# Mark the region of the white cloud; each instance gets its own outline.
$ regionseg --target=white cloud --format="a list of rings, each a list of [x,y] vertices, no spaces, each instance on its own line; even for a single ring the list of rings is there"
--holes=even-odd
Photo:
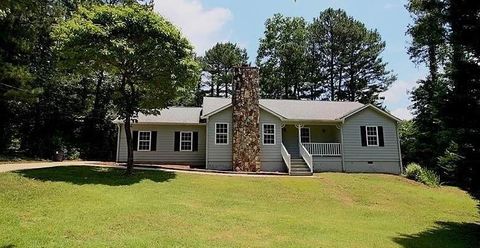
[[[379,95],[385,98],[384,103],[387,108],[392,110],[391,113],[397,117],[404,120],[409,120],[413,118],[413,116],[408,108],[412,104],[409,98],[410,96],[410,92],[416,85],[416,81],[406,81],[400,80],[393,83],[391,87],[386,91]]]
[[[393,83],[390,88],[386,91],[380,94],[380,96],[385,97],[385,101],[384,101],[387,106],[396,105],[402,102],[403,101],[408,100],[409,96],[409,93],[416,84],[414,81],[404,81],[400,80],[398,81]]]
[[[394,110],[390,113],[397,117],[403,120],[409,120],[413,119],[413,116],[410,111],[406,108],[398,108]]]
[[[181,29],[183,34],[192,42],[198,54],[202,54],[206,50],[213,46],[217,41],[224,40],[229,36],[224,31],[225,24],[233,18],[232,12],[226,8],[205,8],[199,0],[154,0],[154,10],[158,13],[165,17]]]

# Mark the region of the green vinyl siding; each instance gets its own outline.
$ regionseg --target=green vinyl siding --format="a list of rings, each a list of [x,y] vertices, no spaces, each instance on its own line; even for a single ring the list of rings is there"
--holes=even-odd
[[[376,111],[369,108],[367,108],[362,111],[346,119],[342,127],[343,131],[343,148],[344,164],[346,172],[380,172],[398,174],[400,173],[400,158],[397,133],[397,125],[395,121]],[[360,126],[383,126],[384,146],[362,146]]]
[[[208,143],[208,157],[207,168],[209,169],[224,170],[232,170],[232,109],[231,107],[209,117],[207,125],[208,133],[207,141]],[[266,165],[260,168],[265,171],[283,171],[285,170],[282,158],[281,156],[282,124],[281,120],[277,117],[261,109],[260,114],[260,139],[262,138],[262,124],[266,123],[275,124],[275,138],[276,140],[275,145],[263,145],[261,139],[260,141],[261,147],[261,162]],[[229,140],[228,144],[215,144],[215,123],[228,123],[229,133]]]
[[[156,151],[134,151],[134,161],[137,163],[156,163],[163,164],[167,163],[178,164],[185,164],[199,166],[205,166],[205,125],[150,125],[134,124],[132,127],[132,131],[156,131],[157,133]],[[198,151],[174,151],[174,146],[175,132],[179,132],[184,131],[198,132]],[[127,148],[126,144],[125,131],[122,124],[119,140],[118,149],[118,156],[117,160],[124,163],[127,159]]]

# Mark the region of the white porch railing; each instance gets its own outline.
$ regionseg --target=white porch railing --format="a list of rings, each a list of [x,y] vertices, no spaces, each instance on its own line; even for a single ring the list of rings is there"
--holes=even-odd
[[[282,143],[281,148],[281,154],[284,161],[288,169],[288,173],[290,174],[291,168],[291,156],[288,152],[284,145]]]
[[[313,157],[308,151],[302,143],[299,143],[299,148],[300,154],[306,163],[309,167],[311,172],[313,173]]]
[[[341,156],[342,153],[341,148],[341,143],[303,143],[303,144],[309,153],[315,156]]]

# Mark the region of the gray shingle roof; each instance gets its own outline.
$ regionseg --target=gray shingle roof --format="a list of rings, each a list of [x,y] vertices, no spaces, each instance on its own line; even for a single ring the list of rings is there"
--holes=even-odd
[[[287,120],[297,121],[333,121],[338,120],[350,113],[363,107],[363,104],[356,102],[341,102],[319,101],[295,100],[285,100],[261,99],[260,102],[261,107]],[[159,123],[182,124],[200,124],[200,116],[207,116],[231,105],[231,98],[204,97],[203,102],[203,107],[172,107],[161,110],[160,115],[149,115],[139,114],[138,119],[138,123]]]
[[[146,115],[139,113],[138,119],[138,123],[161,123],[184,124],[200,124],[200,117],[202,108],[196,107],[168,107],[170,108],[161,110],[160,115]]]
[[[261,99],[260,104],[263,108],[267,109],[279,115],[288,120],[306,120],[319,121],[323,120],[327,121],[332,120],[337,120],[350,113],[364,106],[363,104],[356,102],[342,102],[320,101],[294,100],[289,100]],[[203,115],[206,116],[222,108],[227,106],[231,103],[231,99],[223,98],[205,97],[203,103]]]
[[[208,97],[204,97],[203,100],[203,110],[202,115],[205,116],[210,114],[230,104],[231,104],[231,98]]]
[[[313,120],[317,121],[324,120],[336,120],[340,119],[347,114],[355,110],[364,106],[363,104],[356,102],[341,102],[321,101],[299,100],[283,100],[264,99],[260,100],[261,107],[262,106],[280,115],[289,120]]]

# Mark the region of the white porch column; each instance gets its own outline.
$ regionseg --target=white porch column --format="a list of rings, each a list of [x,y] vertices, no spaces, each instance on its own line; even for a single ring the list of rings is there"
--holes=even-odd
[[[303,143],[301,141],[301,128],[305,127],[304,126],[303,124],[295,124],[295,126],[298,130],[298,142],[299,144]]]

